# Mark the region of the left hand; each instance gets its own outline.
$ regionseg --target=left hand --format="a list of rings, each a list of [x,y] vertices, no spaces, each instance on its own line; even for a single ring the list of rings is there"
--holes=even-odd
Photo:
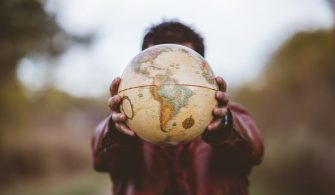
[[[218,106],[213,109],[213,113],[214,117],[210,124],[207,127],[206,131],[212,132],[217,130],[224,125],[225,119],[224,119],[227,112],[227,107],[229,100],[229,98],[227,94],[226,93],[227,87],[226,83],[222,77],[216,77],[215,79],[218,85],[219,89],[215,94],[215,98],[216,98],[218,102]]]

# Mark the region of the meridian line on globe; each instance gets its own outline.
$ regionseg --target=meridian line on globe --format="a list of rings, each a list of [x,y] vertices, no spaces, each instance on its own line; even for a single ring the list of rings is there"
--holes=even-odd
[[[209,89],[214,91],[218,91],[218,89],[216,89],[204,86],[199,85],[187,84],[160,84],[158,85],[153,84],[149,85],[143,85],[139,86],[131,87],[124,89],[121,90],[117,93],[120,93],[128,90],[140,88],[149,87],[161,86],[166,85],[170,85],[185,86],[196,87]]]
[[[135,115],[133,105],[129,97],[128,96],[124,96],[123,98],[122,96],[122,101],[121,106],[120,106],[122,111],[126,116],[127,118],[131,120]],[[130,103],[131,112],[131,116],[127,116],[129,115],[125,112],[124,107],[123,105],[125,100],[128,101],[129,105]]]

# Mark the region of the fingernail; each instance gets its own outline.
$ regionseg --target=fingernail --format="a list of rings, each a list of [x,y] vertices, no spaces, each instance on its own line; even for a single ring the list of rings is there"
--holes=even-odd
[[[114,78],[113,83],[115,83],[119,82],[120,78],[119,77],[115,77],[117,78]]]

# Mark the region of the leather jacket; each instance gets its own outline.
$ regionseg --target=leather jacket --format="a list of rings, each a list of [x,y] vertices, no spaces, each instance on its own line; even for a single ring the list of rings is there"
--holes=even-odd
[[[132,137],[121,133],[116,130],[110,116],[100,123],[96,129],[92,140],[92,144],[94,167],[96,171],[109,173],[113,183],[113,194],[118,195],[169,195],[177,195],[181,194],[186,195],[244,195],[248,194],[248,176],[253,166],[260,164],[264,150],[260,132],[247,112],[239,105],[231,103],[228,107],[231,120],[230,124],[219,130],[214,133],[210,132],[206,132],[191,142],[175,146],[159,146],[151,144],[142,140],[137,137]]]

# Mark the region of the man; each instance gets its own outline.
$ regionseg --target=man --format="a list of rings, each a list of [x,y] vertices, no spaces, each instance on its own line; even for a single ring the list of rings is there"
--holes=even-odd
[[[259,131],[250,117],[242,107],[234,103],[230,103],[226,91],[226,83],[221,77],[217,77],[216,81],[220,89],[215,94],[219,106],[213,109],[214,119],[208,126],[203,134],[188,144],[173,146],[157,146],[144,141],[137,137],[134,131],[125,124],[126,116],[119,109],[121,98],[117,93],[120,78],[116,78],[111,85],[110,90],[111,96],[108,101],[111,112],[109,116],[99,124],[95,131],[92,141],[94,164],[95,170],[109,173],[113,182],[113,194],[174,195],[184,194],[189,195],[243,195],[248,194],[248,176],[253,166],[260,163],[263,155],[263,146]],[[144,38],[142,49],[158,44],[173,43],[184,45],[193,49],[203,56],[205,51],[203,41],[200,35],[186,25],[173,21],[168,21],[152,27],[147,33]]]

